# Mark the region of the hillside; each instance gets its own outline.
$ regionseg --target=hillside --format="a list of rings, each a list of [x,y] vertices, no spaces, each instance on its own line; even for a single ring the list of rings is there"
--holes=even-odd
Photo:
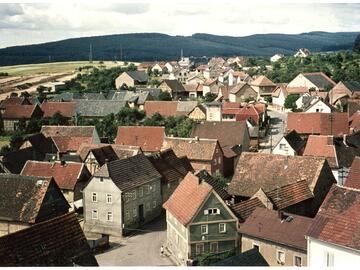
[[[122,59],[127,61],[162,60],[178,59],[180,55],[180,50],[183,49],[184,55],[197,57],[206,56],[230,56],[234,55],[255,56],[270,56],[276,53],[291,54],[299,48],[305,47],[314,52],[352,49],[354,41],[359,32],[341,32],[337,33],[317,32],[311,32],[296,35],[280,34],[261,34],[242,37],[221,36],[205,34],[195,34],[191,36],[171,36],[163,34],[155,33],[123,34],[80,38],[76,38],[34,45],[17,46],[0,49],[0,66],[9,65],[41,63],[48,62],[50,56],[53,61],[80,61],[89,59],[89,48],[91,43],[93,48],[93,60],[107,60],[120,59],[120,45],[122,48]]]

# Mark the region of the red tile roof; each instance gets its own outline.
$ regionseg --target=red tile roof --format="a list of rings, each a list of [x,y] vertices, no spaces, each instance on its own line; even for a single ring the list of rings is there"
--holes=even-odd
[[[252,80],[251,85],[258,86],[277,86],[274,83],[265,76],[263,75],[262,75],[258,77],[253,81]]]
[[[63,116],[70,118],[74,116],[75,114],[76,102],[45,102],[41,104],[41,108],[44,112],[44,117],[51,117],[56,113],[58,112]]]
[[[322,204],[311,226],[307,232],[306,235],[313,238],[336,245],[358,250],[360,249],[360,190],[333,185]]]
[[[358,111],[354,113],[349,119],[350,128],[351,128],[353,132],[355,132],[360,131],[360,111]]]
[[[338,164],[335,147],[333,139],[333,136],[323,135],[310,135],[307,141],[307,143],[303,154],[304,156],[308,156],[325,157],[327,160],[331,168],[337,168]]]
[[[83,164],[75,162],[67,162],[62,166],[60,161],[52,162],[46,162],[34,161],[28,160],[26,163],[20,175],[33,176],[53,177],[58,186],[62,189],[70,190],[74,190],[75,186],[80,175],[83,169]]]
[[[235,204],[231,206],[230,207],[234,214],[238,217],[240,222],[244,222],[252,213],[257,207],[260,207],[265,208],[265,205],[261,202],[259,198],[255,197],[245,201]]]
[[[150,117],[155,113],[159,113],[163,116],[170,116],[183,115],[187,115],[187,113],[185,112],[178,112],[177,110],[178,102],[176,101],[145,101],[144,108],[145,111],[147,116]]]
[[[165,127],[143,126],[122,126],[118,128],[117,136],[115,140],[115,144],[139,146],[146,152],[151,152],[160,151],[164,140],[165,132]]]
[[[29,119],[31,118],[34,112],[37,105],[22,105],[14,104],[16,105],[7,106],[5,111],[2,116],[5,119],[23,119],[21,118]]]
[[[288,112],[287,129],[289,131],[294,130],[300,134],[309,134],[332,135],[341,135],[349,133],[348,118],[347,113],[305,113],[299,112],[294,113],[292,112]],[[334,119],[331,121],[330,119]]]
[[[163,207],[176,218],[179,222],[185,226],[190,222],[204,201],[209,195],[213,188],[208,184],[204,181],[200,182],[198,177],[189,172],[186,176],[181,182],[169,199],[169,200],[164,203]]]
[[[288,94],[302,94],[309,93],[309,89],[306,87],[286,87],[286,90]]]
[[[358,156],[359,157],[355,157],[351,166],[349,173],[345,182],[345,186],[348,187],[353,188],[360,189],[360,157]]]
[[[246,116],[248,118],[252,118],[258,125],[259,123],[260,117],[258,112],[255,107],[256,106],[250,105],[249,105],[240,109],[240,112],[239,110],[238,115]],[[239,121],[241,121],[241,119],[238,120],[238,117],[236,117],[236,120]]]
[[[9,106],[18,105],[31,105],[31,103],[27,98],[21,97],[10,97],[3,100],[1,101],[0,108],[5,109]]]
[[[61,136],[53,136],[52,138],[59,151],[60,152],[64,153],[65,152],[75,152],[79,150],[81,144],[84,143],[91,143],[92,141],[92,137],[79,137]]]

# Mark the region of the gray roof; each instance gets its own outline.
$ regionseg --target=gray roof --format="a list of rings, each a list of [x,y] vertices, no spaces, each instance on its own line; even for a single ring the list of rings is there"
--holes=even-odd
[[[343,81],[343,83],[349,90],[353,92],[358,91],[360,91],[360,82],[349,80],[351,81]]]
[[[198,105],[197,101],[178,101],[177,106],[177,111],[180,112],[190,112]]]
[[[176,79],[172,80],[166,79],[165,81],[164,79],[162,83],[166,83],[168,86],[169,87],[170,87],[173,92],[185,92],[185,89],[183,85],[177,80]]]
[[[307,78],[309,80],[320,89],[324,89],[328,86],[332,86],[331,87],[335,86],[335,84],[331,82],[330,78],[329,78],[324,74],[319,72],[315,72],[313,73],[303,73],[303,76]]]
[[[145,82],[147,82],[149,78],[147,74],[143,71],[127,71],[126,73],[133,79],[136,81],[141,82],[147,83]]]
[[[76,103],[76,112],[81,115],[79,116],[90,117],[103,117],[109,114],[113,113],[117,113],[123,108],[127,106],[127,103],[124,101],[102,100],[77,100]]]
[[[159,172],[158,172],[149,160],[144,154],[140,154],[124,159],[112,161],[102,166],[94,175],[100,177],[110,177],[116,186],[122,191],[132,189],[153,181],[158,179],[160,182],[161,176]]]
[[[112,98],[111,100],[125,101],[129,102],[133,102],[139,105],[143,105],[147,100],[151,100],[152,98],[149,91],[136,91],[138,92],[130,91],[124,91],[120,90],[122,91],[117,91],[112,94]]]
[[[103,93],[84,93],[82,99],[91,100],[104,100],[106,99]]]
[[[82,94],[78,93],[66,92],[64,92],[57,95],[52,98],[53,101],[64,101],[66,102],[71,101],[75,99],[80,99],[82,98]]]

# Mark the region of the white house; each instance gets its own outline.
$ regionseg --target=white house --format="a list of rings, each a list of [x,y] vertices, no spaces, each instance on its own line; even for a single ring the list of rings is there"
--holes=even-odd
[[[288,83],[287,87],[305,87],[309,89],[313,88],[313,89],[322,91],[327,89],[325,88],[333,88],[336,84],[332,79],[322,72],[313,72],[311,73],[301,73],[296,76],[292,81]]]
[[[314,99],[310,104],[304,111],[304,112],[309,113],[319,112],[324,113],[331,113],[335,108],[328,103],[323,101],[320,99]]]
[[[286,156],[290,156],[301,155],[304,149],[306,143],[298,134],[295,130],[294,130],[289,133],[281,138],[279,142],[277,143],[272,151],[273,154],[277,154]]]
[[[272,103],[275,108],[279,110],[283,110],[284,108],[284,106],[285,100],[287,96],[287,92],[285,87],[283,86],[278,86],[272,93]]]
[[[276,62],[283,58],[285,56],[281,54],[276,54],[274,55],[270,58],[271,63],[272,62]]]
[[[306,93],[302,95],[300,95],[300,96],[296,101],[295,103],[297,108],[298,109],[302,109],[303,107],[304,102],[304,98],[309,98],[311,97],[310,94]]]
[[[360,264],[360,243],[359,239],[360,231],[360,190],[351,188],[334,185],[328,193],[306,235],[307,241],[307,265],[313,268],[317,268],[329,266],[340,267],[343,269],[348,269],[348,267],[357,268]]]
[[[207,103],[206,106],[206,121],[222,121],[222,105],[220,102],[214,101],[210,103]]]
[[[294,57],[298,57],[302,58],[306,57],[310,55],[310,51],[308,49],[304,48],[300,48],[294,55]]]

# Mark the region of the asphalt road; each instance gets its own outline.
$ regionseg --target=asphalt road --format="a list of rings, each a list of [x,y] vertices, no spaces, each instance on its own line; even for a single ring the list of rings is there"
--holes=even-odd
[[[176,264],[171,261],[167,256],[160,254],[160,249],[166,240],[166,226],[165,217],[164,217],[144,226],[141,231],[134,231],[134,235],[121,239],[110,238],[111,248],[103,253],[95,255],[100,266],[175,266]]]

